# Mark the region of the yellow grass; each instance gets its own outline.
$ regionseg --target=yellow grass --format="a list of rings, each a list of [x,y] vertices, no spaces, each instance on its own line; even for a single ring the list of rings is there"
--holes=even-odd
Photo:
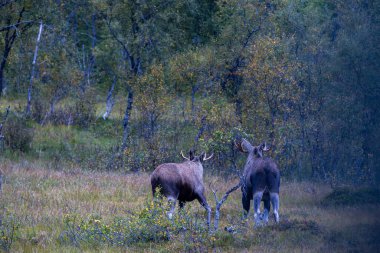
[[[59,243],[57,239],[64,228],[63,219],[64,214],[77,214],[83,217],[93,214],[101,216],[106,223],[116,217],[125,217],[136,211],[143,209],[152,198],[148,173],[127,174],[112,172],[90,172],[72,168],[59,171],[48,170],[39,165],[25,162],[20,164],[8,163],[1,164],[0,168],[4,173],[3,189],[0,196],[0,214],[13,215],[20,224],[18,237],[12,246],[12,251],[19,252],[71,252],[94,251],[92,247],[80,248]],[[339,207],[325,207],[319,203],[331,190],[327,185],[304,182],[300,183],[282,181],[280,197],[280,225],[274,225],[272,220],[267,227],[254,229],[252,218],[241,226],[242,230],[235,235],[222,231],[225,226],[239,227],[242,210],[240,201],[241,195],[240,189],[232,193],[221,210],[220,232],[215,235],[216,243],[205,251],[224,252],[343,252],[351,251],[370,252],[380,245],[374,238],[373,233],[379,232],[380,218],[377,214],[378,205]],[[181,245],[176,241],[136,244],[128,248],[110,247],[104,246],[95,250],[106,252],[112,251],[116,252],[125,251],[151,252],[182,251]],[[215,204],[209,185],[218,190],[219,197],[230,187],[237,183],[236,179],[225,180],[218,177],[205,176],[208,202],[214,208]],[[185,206],[191,214],[206,215],[204,211],[196,201]],[[314,222],[316,227],[297,227],[293,221]]]

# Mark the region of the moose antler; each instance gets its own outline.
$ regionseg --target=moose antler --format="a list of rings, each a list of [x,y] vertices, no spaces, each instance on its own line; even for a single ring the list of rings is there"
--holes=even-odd
[[[180,152],[183,158],[187,160],[191,160],[190,159],[184,156],[182,150],[180,151],[182,152]]]
[[[206,152],[204,155],[205,158],[202,160],[204,161],[208,160],[212,158],[214,154],[213,153],[207,158]]]
[[[260,146],[263,151],[269,151],[270,149],[267,145],[265,141],[262,145],[261,143],[261,146]]]

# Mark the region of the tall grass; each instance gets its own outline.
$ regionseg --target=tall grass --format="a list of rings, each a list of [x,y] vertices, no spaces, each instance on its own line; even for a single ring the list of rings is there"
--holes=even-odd
[[[173,237],[156,240],[136,240],[127,244],[107,243],[91,243],[91,240],[84,240],[80,243],[62,242],[62,235],[68,231],[66,217],[77,217],[80,222],[71,224],[77,225],[83,222],[88,225],[91,219],[101,221],[101,225],[115,228],[115,221],[127,221],[139,217],[148,222],[139,224],[148,232],[151,217],[144,210],[149,209],[149,204],[152,199],[148,173],[92,172],[64,166],[58,170],[47,169],[43,164],[31,163],[24,161],[17,163],[4,161],[0,167],[4,172],[4,183],[0,198],[0,214],[3,221],[0,232],[10,234],[13,224],[17,224],[12,242],[9,248],[13,251],[40,251],[51,252],[92,251],[96,250],[105,251],[166,251],[181,252],[185,251],[248,252],[317,252],[324,251],[345,252],[349,251],[372,252],[380,245],[375,236],[379,233],[380,218],[377,214],[379,204],[353,205],[324,205],[323,201],[332,190],[327,185],[305,182],[283,182],[281,190],[280,224],[274,224],[272,219],[267,227],[253,228],[252,213],[248,221],[241,221],[242,208],[240,202],[241,195],[240,191],[233,192],[221,210],[220,230],[215,233],[206,234],[207,241],[201,241],[203,234],[190,225],[183,225],[183,229],[177,231]],[[234,178],[225,179],[215,176],[205,175],[206,185],[212,184],[221,194],[237,182]],[[186,204],[185,209],[189,218],[198,220],[196,224],[203,224],[206,214],[204,210],[197,202]],[[215,208],[211,191],[206,186],[208,202]],[[230,232],[224,231],[225,226]]]

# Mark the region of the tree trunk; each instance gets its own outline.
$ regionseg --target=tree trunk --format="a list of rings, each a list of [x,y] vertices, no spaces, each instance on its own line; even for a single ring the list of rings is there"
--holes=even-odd
[[[186,96],[183,96],[182,101],[182,117],[185,122],[187,121],[186,116]]]
[[[243,119],[242,112],[243,103],[242,99],[239,97],[237,97],[235,101],[236,112],[235,110],[235,112],[238,119],[238,121],[241,125],[243,122],[242,123]]]
[[[2,122],[1,121],[0,128],[0,146],[2,150],[4,147],[4,136],[2,134],[3,125],[4,125],[6,121],[9,114],[10,106],[8,106],[6,110],[5,115]],[[0,175],[1,173],[1,168],[0,170]]]
[[[198,88],[199,88],[197,84],[196,84],[192,86],[191,99],[191,106],[192,116],[194,116],[195,106],[195,95],[198,90]]]
[[[91,46],[93,50],[94,49],[96,44],[96,14],[93,14],[92,17],[92,26],[91,24],[92,32],[92,42]],[[92,53],[91,55],[93,56]]]
[[[83,72],[83,80],[80,87],[82,94],[84,94],[88,85],[89,85],[88,71],[88,67],[86,67],[86,57],[85,53],[84,44],[82,44],[82,51],[81,68]]]
[[[11,25],[11,20],[9,17],[7,20],[7,26],[4,41],[4,49],[2,58],[0,66],[0,98],[1,96],[3,91],[4,85],[4,73],[7,60],[12,47],[17,36],[17,30],[20,26],[22,17],[25,10],[24,6],[20,11],[18,19],[16,24],[15,25]],[[13,33],[11,33],[12,28],[13,29],[14,29]]]
[[[0,98],[2,95],[3,88],[4,84],[3,86],[4,80],[4,71],[6,60],[6,59],[3,55],[3,59],[0,66]]]
[[[197,147],[199,140],[203,133],[205,129],[206,125],[206,117],[207,117],[205,114],[203,117],[202,115],[201,122],[201,126],[195,138],[194,139],[194,144],[193,148],[195,149]]]
[[[91,74],[95,64],[95,57],[93,53],[94,50],[96,45],[96,16],[97,15],[93,14],[91,20],[91,33],[92,31],[91,40],[91,49],[89,53],[89,60],[87,70],[86,69],[87,75],[87,84],[90,85],[91,83]]]
[[[40,125],[43,126],[48,119],[54,114],[55,110],[55,105],[60,99],[62,95],[63,94],[59,94],[59,91],[56,91],[54,95],[51,99],[49,103],[50,104],[50,108],[49,109],[45,115],[44,119],[42,120]]]
[[[9,30],[6,32],[4,50],[2,60],[0,66],[0,95],[1,97],[4,85],[4,72],[6,63],[12,46],[15,37],[13,34],[10,38],[9,35]]]
[[[28,90],[27,102],[26,111],[26,115],[29,115],[31,111],[31,107],[32,91],[33,83],[35,72],[35,67],[38,53],[38,49],[41,36],[43,29],[43,24],[41,20],[40,22],[39,33],[38,33],[35,50],[32,64],[32,68],[30,82]]]
[[[132,90],[129,90],[127,101],[127,106],[124,117],[123,122],[123,135],[122,144],[120,150],[122,152],[124,151],[127,146],[127,143],[129,131],[129,124],[130,114],[132,109],[133,101],[133,94]]]
[[[5,115],[2,122],[1,121],[0,128],[0,139],[4,137],[2,134],[2,130],[3,126],[4,125],[9,114],[10,106],[8,106],[6,110]]]
[[[108,92],[106,103],[106,110],[104,114],[103,115],[103,119],[106,120],[110,115],[112,111],[114,104],[113,93],[116,82],[116,77],[115,75],[111,86]]]
[[[3,91],[4,85],[4,73],[7,60],[13,43],[15,38],[15,34],[9,37],[9,29],[6,34],[5,41],[4,50],[1,63],[0,64],[0,96],[1,96]]]

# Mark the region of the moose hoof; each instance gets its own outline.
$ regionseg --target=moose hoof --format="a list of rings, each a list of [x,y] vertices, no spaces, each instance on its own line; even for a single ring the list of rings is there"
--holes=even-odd
[[[260,219],[256,219],[258,220],[255,220],[255,224],[254,227],[260,227],[264,226],[264,222]]]
[[[266,208],[263,213],[260,215],[260,219],[265,223],[268,223],[269,219],[269,212]]]
[[[274,219],[276,223],[279,223],[279,214],[278,213],[274,213]]]
[[[258,215],[258,216],[254,218],[255,226],[256,227],[260,227],[264,225],[264,223],[261,217],[261,215]]]

